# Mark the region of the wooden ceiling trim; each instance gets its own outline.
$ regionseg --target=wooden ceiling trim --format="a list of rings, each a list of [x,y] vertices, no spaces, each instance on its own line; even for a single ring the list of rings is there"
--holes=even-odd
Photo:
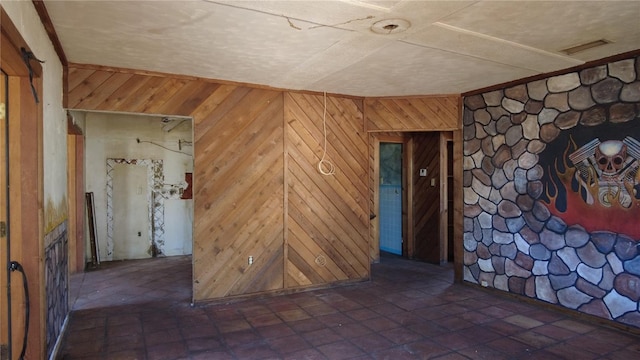
[[[32,0],[34,6],[36,11],[51,42],[60,61],[62,65],[66,67],[68,65],[68,61],[63,49],[62,45],[58,37],[51,19],[44,3],[42,0]]]

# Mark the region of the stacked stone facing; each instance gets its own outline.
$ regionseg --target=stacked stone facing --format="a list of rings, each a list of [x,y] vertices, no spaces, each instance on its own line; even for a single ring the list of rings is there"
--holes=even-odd
[[[542,180],[544,169],[538,164],[539,154],[562,132],[578,125],[593,126],[609,123],[635,122],[640,127],[640,56],[465,98],[463,122],[464,146],[464,280],[533,298],[640,328],[640,240],[608,231],[587,232],[580,224],[567,225],[562,219],[552,215],[541,199],[544,189]]]

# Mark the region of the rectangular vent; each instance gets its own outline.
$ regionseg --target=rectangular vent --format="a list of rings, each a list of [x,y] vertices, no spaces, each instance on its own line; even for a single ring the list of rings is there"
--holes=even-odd
[[[560,51],[568,55],[572,55],[576,53],[580,52],[597,47],[605,45],[611,43],[611,41],[604,39],[600,39],[598,40],[597,40],[586,43],[571,47],[561,50]]]

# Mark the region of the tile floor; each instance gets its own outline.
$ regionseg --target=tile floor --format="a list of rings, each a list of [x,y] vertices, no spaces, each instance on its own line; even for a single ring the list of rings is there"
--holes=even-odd
[[[190,305],[191,257],[174,257],[161,259],[103,263],[100,269],[72,277],[73,312],[58,356],[62,359],[415,359],[640,359],[640,336],[583,322],[559,312],[547,310],[500,295],[467,286],[453,284],[451,267],[442,267],[385,256],[380,263],[372,266],[372,281],[338,288],[219,304]]]

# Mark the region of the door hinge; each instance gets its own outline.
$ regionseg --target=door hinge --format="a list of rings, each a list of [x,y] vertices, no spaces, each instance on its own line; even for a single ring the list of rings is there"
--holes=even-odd
[[[0,237],[6,237],[7,235],[7,225],[5,221],[0,221]]]

